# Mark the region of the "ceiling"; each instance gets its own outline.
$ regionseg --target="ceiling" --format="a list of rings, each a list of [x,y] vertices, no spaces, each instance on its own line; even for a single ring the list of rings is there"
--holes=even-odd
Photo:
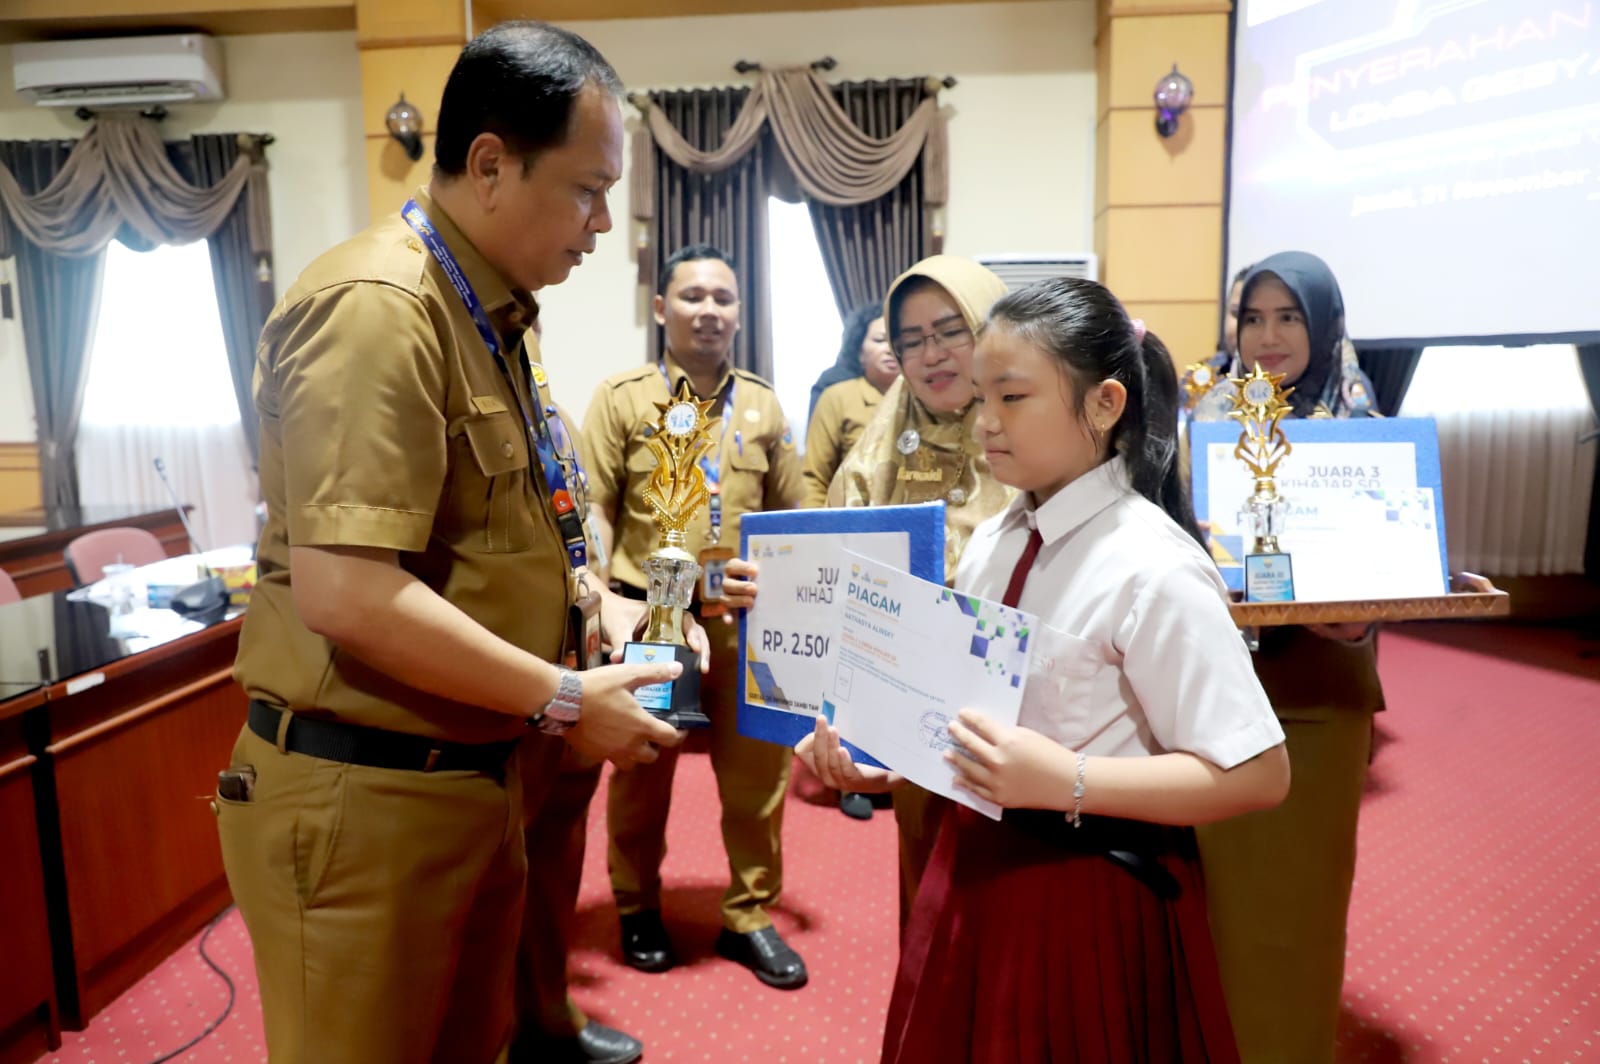
[[[304,31],[351,30],[356,28],[356,0],[240,0],[225,7],[216,0],[4,0],[0,7],[0,42],[167,31],[200,31],[218,35]],[[506,19],[535,17],[555,21],[568,21],[831,10],[901,6],[923,3],[984,3],[1004,0],[472,0],[473,19],[480,28]]]

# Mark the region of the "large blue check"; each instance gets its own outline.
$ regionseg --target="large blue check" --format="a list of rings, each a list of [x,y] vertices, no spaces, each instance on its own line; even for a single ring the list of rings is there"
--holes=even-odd
[[[758,563],[760,592],[756,604],[739,620],[739,732],[745,736],[791,746],[812,731],[823,702],[822,660],[827,657],[839,621],[832,605],[844,589],[840,581],[846,549],[941,584],[944,578],[944,503],[923,505],[752,513],[741,520],[741,556]],[[851,755],[864,764],[878,763],[854,747]]]

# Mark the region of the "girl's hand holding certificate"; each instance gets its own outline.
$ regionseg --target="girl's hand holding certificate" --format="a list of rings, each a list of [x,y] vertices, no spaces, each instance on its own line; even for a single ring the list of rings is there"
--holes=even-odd
[[[1077,753],[1027,727],[1002,724],[973,709],[962,709],[958,720],[950,723],[949,731],[958,746],[945,754],[945,759],[956,771],[955,785],[1002,807],[1065,810],[1073,808],[1072,793],[1077,767]]]

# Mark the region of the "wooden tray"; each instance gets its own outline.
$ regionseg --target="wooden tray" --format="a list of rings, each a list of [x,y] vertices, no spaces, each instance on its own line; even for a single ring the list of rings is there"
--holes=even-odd
[[[1510,607],[1509,594],[1495,588],[1486,578],[1470,573],[1452,574],[1452,592],[1446,595],[1376,600],[1263,603],[1232,602],[1229,607],[1234,621],[1241,627],[1262,627],[1296,625],[1450,619],[1475,619],[1508,615]]]

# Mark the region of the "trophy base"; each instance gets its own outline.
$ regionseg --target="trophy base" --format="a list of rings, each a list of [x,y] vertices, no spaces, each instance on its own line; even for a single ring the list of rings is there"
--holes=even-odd
[[[1288,553],[1247,553],[1244,566],[1244,600],[1248,602],[1271,603],[1291,602],[1295,599],[1291,559]]]
[[[693,648],[680,644],[645,642],[627,642],[624,647],[623,663],[628,664],[648,664],[671,660],[677,660],[683,668],[680,676],[673,681],[641,687],[634,692],[636,698],[647,712],[676,728],[689,729],[709,727],[710,721],[701,708],[699,658]]]

